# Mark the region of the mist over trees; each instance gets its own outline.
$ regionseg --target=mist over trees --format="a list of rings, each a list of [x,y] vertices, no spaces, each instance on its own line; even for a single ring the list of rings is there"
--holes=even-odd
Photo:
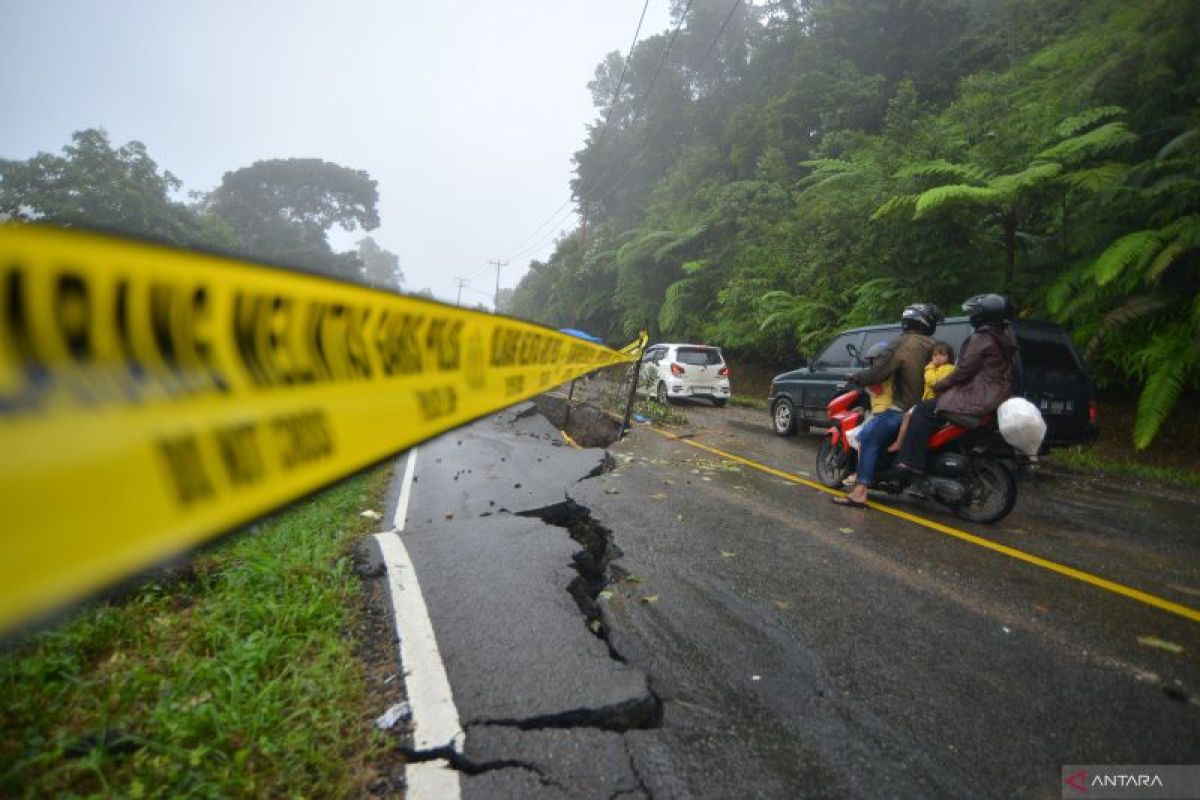
[[[317,159],[281,159],[261,161],[226,174],[213,192],[195,194],[193,204],[173,199],[183,184],[167,170],[161,170],[140,141],[113,147],[105,130],[91,129],[76,132],[59,155],[43,152],[26,161],[0,160],[0,215],[19,221],[35,221],[138,237],[174,246],[224,253],[396,290],[404,281],[397,257],[366,236],[355,251],[334,252],[327,237],[334,225],[348,231],[371,230],[379,226],[377,186],[367,173]]]
[[[678,39],[668,32],[637,43],[610,113],[623,65],[617,52],[602,61],[590,85],[598,115],[575,158],[574,198],[587,224],[562,238],[546,262],[533,261],[511,300],[512,313],[556,326],[572,325],[624,342],[648,319],[653,337],[714,343],[746,357],[794,367],[843,326],[894,320],[907,302],[932,301],[954,313],[966,297],[985,290],[1007,293],[1023,315],[1056,319],[1072,330],[1099,382],[1141,392],[1135,443],[1148,444],[1184,390],[1200,388],[1200,64],[1195,54],[1200,5],[1189,0],[1157,0],[1134,4],[1113,0],[779,0],[734,6],[729,0],[675,1]]]

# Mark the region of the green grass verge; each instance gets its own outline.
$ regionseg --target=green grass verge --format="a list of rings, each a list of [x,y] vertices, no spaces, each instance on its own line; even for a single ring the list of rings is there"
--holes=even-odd
[[[1200,487],[1200,472],[1168,467],[1150,466],[1129,461],[1106,458],[1083,448],[1073,447],[1054,450],[1050,460],[1075,469],[1150,480],[1171,482],[1193,487]]]
[[[744,396],[735,394],[730,397],[730,405],[767,411],[767,402],[765,398]]]
[[[89,795],[138,797],[339,796],[364,794],[364,767],[386,744],[365,719],[364,670],[351,635],[361,585],[350,564],[349,545],[375,524],[358,515],[381,497],[388,471],[381,469],[345,481],[196,555],[182,576],[145,583],[117,601],[88,605],[52,629],[39,632],[0,657],[0,715],[5,729],[0,741],[0,795],[53,796]]]

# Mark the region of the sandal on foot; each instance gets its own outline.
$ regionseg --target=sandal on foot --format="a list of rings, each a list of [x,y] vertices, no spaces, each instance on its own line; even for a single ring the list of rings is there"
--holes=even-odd
[[[856,501],[847,496],[839,496],[831,498],[831,502],[836,505],[847,507],[864,509],[868,507],[867,503]]]

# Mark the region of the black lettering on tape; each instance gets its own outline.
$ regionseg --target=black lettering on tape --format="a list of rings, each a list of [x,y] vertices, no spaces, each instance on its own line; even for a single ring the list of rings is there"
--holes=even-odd
[[[432,319],[425,337],[426,349],[432,353],[435,362],[439,371],[448,371],[457,370],[461,363],[461,335],[463,324],[461,320],[442,319]]]
[[[190,433],[179,436],[161,439],[157,443],[158,451],[166,463],[167,473],[170,477],[177,501],[182,505],[187,506],[215,495],[213,485],[206,472],[197,438]]]
[[[0,306],[2,342],[8,351],[0,355],[4,362],[15,362],[23,379],[18,389],[12,393],[0,395],[0,412],[13,413],[36,408],[41,402],[49,384],[49,372],[34,346],[31,318],[28,307],[26,277],[20,265],[12,265],[7,270],[2,281],[3,302]]]
[[[417,396],[423,421],[432,421],[453,414],[457,407],[457,394],[454,387],[440,387],[434,389],[417,391]]]
[[[228,481],[235,487],[243,487],[260,482],[265,474],[264,463],[257,436],[257,431],[254,423],[246,423],[218,429],[215,433],[217,447]]]
[[[423,315],[400,312],[384,311],[376,325],[374,341],[384,374],[388,376],[413,374],[423,372],[424,368],[423,357],[419,334],[425,320]]]
[[[283,415],[272,419],[269,424],[274,436],[280,465],[286,472],[303,465],[329,457],[334,453],[334,444],[332,431],[328,420],[323,411],[315,409],[307,411]]]

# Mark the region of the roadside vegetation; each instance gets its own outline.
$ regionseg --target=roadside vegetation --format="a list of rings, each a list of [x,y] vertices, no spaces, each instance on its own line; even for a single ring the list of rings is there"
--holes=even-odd
[[[511,312],[555,326],[570,324],[624,342],[648,319],[652,339],[718,344],[737,360],[780,365],[812,356],[838,329],[895,319],[908,301],[934,301],[952,313],[973,293],[1008,293],[1022,315],[1058,320],[1071,330],[1102,390],[1135,393],[1138,412],[1125,439],[1141,450],[1163,431],[1172,410],[1191,407],[1200,388],[1200,109],[1200,62],[1194,58],[1200,6],[1191,0],[1092,0],[918,0],[902,3],[772,1],[750,4],[697,0],[673,5],[680,30],[639,41],[627,68],[616,52],[598,66],[591,88],[598,113],[581,150],[572,189],[587,226],[561,238],[546,262],[534,262],[513,295]]]
[[[375,524],[359,515],[381,498],[388,473],[383,469],[354,477],[206,549],[168,578],[146,581],[119,598],[87,606],[55,626],[32,635],[0,656],[0,766],[0,796],[212,797],[357,796],[366,793],[368,766],[386,745],[369,721],[363,671],[353,634],[361,585],[351,566],[350,546]]]
[[[748,408],[767,411],[767,400],[763,397],[754,397],[735,394],[730,397],[729,402],[732,406]]]

